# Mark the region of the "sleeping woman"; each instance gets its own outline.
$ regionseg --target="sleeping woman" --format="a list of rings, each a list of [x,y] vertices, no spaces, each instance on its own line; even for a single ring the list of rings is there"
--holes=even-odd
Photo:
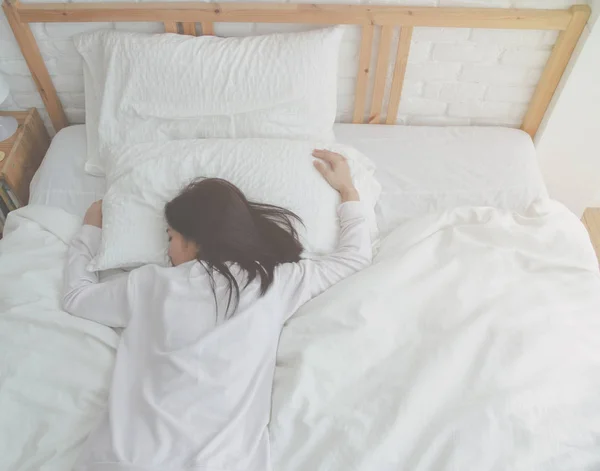
[[[101,238],[101,202],[94,203],[85,214],[84,224],[70,245],[65,276],[64,309],[71,314],[109,326],[125,328],[120,340],[106,414],[88,438],[74,470],[81,471],[267,471],[271,469],[268,430],[272,384],[278,341],[283,324],[299,307],[334,284],[369,265],[372,257],[367,210],[360,202],[344,156],[317,149],[315,167],[341,196],[339,245],[333,254],[315,260],[301,259],[302,247],[293,225],[299,217],[282,208],[249,202],[237,187],[221,179],[205,179],[191,184],[165,206],[171,267],[148,265],[132,271],[126,276],[99,283],[97,274],[86,271],[86,266],[97,252]]]

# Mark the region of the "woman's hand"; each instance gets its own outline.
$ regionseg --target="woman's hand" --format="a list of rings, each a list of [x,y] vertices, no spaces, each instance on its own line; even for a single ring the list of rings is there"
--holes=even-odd
[[[102,225],[102,200],[98,200],[91,205],[86,212],[84,219],[84,225],[88,225],[95,226],[101,229]]]
[[[315,160],[314,164],[317,169],[329,184],[341,194],[342,202],[351,201],[359,201],[359,195],[353,183],[349,166],[345,157],[339,154],[326,150],[315,149],[312,155],[321,160]]]

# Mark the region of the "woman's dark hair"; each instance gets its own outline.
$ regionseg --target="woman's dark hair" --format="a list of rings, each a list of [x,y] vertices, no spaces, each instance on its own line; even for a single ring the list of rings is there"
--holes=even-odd
[[[195,243],[198,247],[197,259],[203,264],[209,275],[216,303],[216,296],[214,276],[215,271],[224,276],[228,283],[229,297],[227,307],[227,313],[234,299],[234,312],[239,302],[240,288],[228,265],[235,262],[247,275],[246,286],[256,278],[260,277],[262,297],[273,282],[275,267],[279,264],[299,261],[303,249],[293,222],[302,223],[301,219],[291,211],[275,206],[250,202],[236,186],[222,179],[208,178],[194,181],[165,206],[165,215],[168,225],[186,239]]]

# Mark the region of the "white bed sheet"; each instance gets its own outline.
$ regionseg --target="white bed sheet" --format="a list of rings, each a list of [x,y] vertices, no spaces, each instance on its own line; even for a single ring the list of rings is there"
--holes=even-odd
[[[72,214],[82,217],[91,203],[103,197],[106,189],[105,179],[87,174],[84,168],[87,152],[87,142],[85,125],[74,125],[63,129],[55,135],[45,157],[31,182],[29,205],[46,205],[60,208]]]
[[[487,206],[524,212],[536,199],[549,197],[537,160],[536,152],[530,136],[520,130],[495,127],[432,127],[341,124],[334,128],[336,137],[340,142],[353,146],[373,160],[377,166],[376,177],[382,185],[382,192],[377,209],[378,225],[382,236],[386,235],[400,223],[422,215],[464,206]]]
[[[491,206],[504,209],[525,210],[535,199],[547,197],[547,191],[537,163],[535,149],[528,135],[516,129],[485,127],[424,127],[336,124],[334,130],[338,141],[356,148],[375,161],[378,168],[376,176],[382,185],[382,194],[377,209],[378,225],[383,236],[400,222],[428,213],[463,206]],[[89,204],[105,195],[105,179],[85,174],[86,134],[84,124],[66,127],[56,135],[40,168],[32,181],[30,203],[59,207],[82,217]]]

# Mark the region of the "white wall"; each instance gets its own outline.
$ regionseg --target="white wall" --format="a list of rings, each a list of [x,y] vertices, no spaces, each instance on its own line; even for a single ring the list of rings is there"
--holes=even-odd
[[[591,0],[590,5],[591,3],[592,11],[592,15],[590,21],[590,25],[594,25],[598,20],[600,17],[600,0]]]
[[[555,32],[422,28],[416,28],[407,71],[407,78],[398,117],[398,123],[445,125],[452,124],[465,125],[474,124],[519,126],[534,88],[556,37]],[[72,34],[98,27],[94,24],[33,24],[31,25],[71,123],[84,120],[84,107],[82,65],[70,39]],[[43,109],[43,104],[36,90],[4,16],[0,12],[0,71],[6,73],[12,88],[12,98],[3,108],[20,109],[35,106]],[[381,3],[440,6],[459,5],[493,7],[562,8],[587,0],[321,0],[325,2],[338,1],[344,3]],[[356,29],[347,33],[342,52],[339,82],[339,121],[350,121],[357,61],[359,35]],[[246,35],[284,29],[279,25],[231,25],[216,25],[217,34],[230,35]],[[99,27],[162,31],[162,24],[121,24],[103,23]]]
[[[593,15],[579,48],[579,53],[562,85],[562,89],[554,101],[551,111],[538,137],[536,144],[541,167],[551,196],[567,205],[576,214],[581,215],[587,206],[600,206],[600,19],[600,0],[592,0]]]

